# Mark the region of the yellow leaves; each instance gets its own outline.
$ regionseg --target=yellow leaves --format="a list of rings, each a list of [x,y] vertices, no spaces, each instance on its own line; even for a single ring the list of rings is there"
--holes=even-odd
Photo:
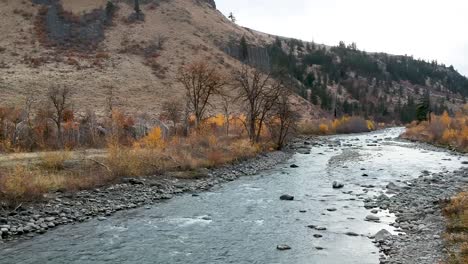
[[[458,135],[457,131],[453,129],[448,129],[444,131],[442,138],[442,142],[449,145],[457,139]]]
[[[367,126],[370,131],[371,131],[375,130],[375,126],[374,122],[373,122],[369,120],[367,120]]]
[[[462,111],[457,112],[453,118],[446,111],[440,116],[433,115],[431,118],[431,122],[412,123],[407,129],[403,136],[410,139],[425,141],[425,142],[446,145],[454,147],[461,151],[468,151],[468,115]]]
[[[146,147],[154,149],[162,149],[166,146],[163,136],[161,128],[157,127],[156,127],[152,129],[148,135],[137,142],[135,143],[135,147]]]
[[[319,127],[319,131],[320,133],[325,135],[329,133],[329,130],[328,125],[324,124],[320,124]]]
[[[225,121],[225,116],[221,114],[217,114],[217,115],[213,117],[207,118],[205,122],[206,124],[215,125],[219,127],[220,127],[224,126],[226,119]]]
[[[366,120],[363,118],[355,116],[344,116],[338,119],[330,120],[324,119],[320,120],[308,121],[301,124],[299,128],[302,134],[313,134],[326,135],[335,134],[358,133],[372,131],[377,127],[374,122],[370,120]]]
[[[450,127],[449,126],[451,122],[451,119],[447,111],[444,111],[443,115],[440,118],[441,123],[446,127]]]

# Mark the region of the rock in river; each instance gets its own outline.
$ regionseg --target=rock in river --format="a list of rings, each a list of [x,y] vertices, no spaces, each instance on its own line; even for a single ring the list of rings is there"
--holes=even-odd
[[[354,232],[346,232],[345,234],[349,236],[358,236],[360,235]]]
[[[290,165],[291,168],[298,168],[299,166],[295,164]]]
[[[284,244],[283,245],[279,245],[278,244],[277,249],[282,251],[285,250],[289,250],[292,248],[288,245]]]
[[[388,239],[388,238],[392,236],[392,234],[388,231],[385,229],[384,229],[380,230],[380,231],[376,233],[374,237],[376,241],[384,241]]]
[[[367,221],[379,221],[380,219],[380,218],[374,215],[367,215],[365,219]]]
[[[286,195],[281,195],[280,198],[280,200],[286,200],[290,201],[294,200],[294,196],[289,195],[285,194]]]
[[[344,187],[344,184],[340,182],[336,181],[334,181],[332,185],[333,188],[335,189],[339,189]]]

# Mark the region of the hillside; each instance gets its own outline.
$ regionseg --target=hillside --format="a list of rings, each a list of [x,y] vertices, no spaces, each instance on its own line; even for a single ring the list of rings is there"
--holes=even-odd
[[[74,88],[74,103],[77,110],[91,109],[103,115],[108,87],[112,86],[117,97],[117,106],[132,114],[144,113],[157,116],[164,101],[181,99],[184,94],[182,87],[175,79],[179,66],[197,60],[206,60],[229,72],[239,68],[243,64],[225,53],[220,44],[246,36],[253,45],[266,45],[270,40],[262,35],[255,34],[230,22],[207,1],[172,0],[168,1],[142,1],[142,10],[144,14],[144,21],[131,21],[133,6],[121,1],[115,1],[116,9],[110,22],[106,17],[106,1],[81,1],[63,0],[59,2],[54,0],[46,1],[40,0],[26,1],[2,0],[0,14],[2,23],[0,45],[0,86],[2,105],[14,105],[23,104],[25,95],[32,92],[40,98],[52,84],[66,85]],[[296,97],[295,104],[307,118],[320,115],[320,111],[300,97]]]
[[[453,113],[461,104],[466,103],[465,98],[468,94],[468,79],[460,74],[451,66],[447,67],[435,61],[428,62],[405,55],[399,56],[382,53],[369,53],[358,50],[355,43],[348,45],[341,41],[338,46],[332,47],[291,39],[277,38],[274,43],[267,47],[271,60],[272,67],[283,69],[301,83],[300,93],[310,101],[326,110],[332,111],[336,109],[337,115],[348,114],[357,114],[383,121],[400,120],[404,122],[409,122],[415,119],[416,107],[423,98],[430,98],[431,110],[439,115],[446,110]]]
[[[396,120],[411,121],[418,98],[430,93],[435,112],[458,107],[468,93],[468,80],[451,68],[438,64],[419,61],[407,56],[397,56],[360,52],[354,45],[332,47],[269,35],[238,26],[216,10],[214,0],[141,0],[142,19],[135,18],[131,0],[114,1],[115,10],[106,9],[107,0],[27,0],[23,1],[1,0],[0,57],[0,86],[2,105],[22,105],[26,95],[32,93],[39,97],[43,96],[48,87],[55,84],[66,85],[74,88],[74,106],[77,111],[91,109],[99,115],[104,114],[106,95],[109,87],[113,87],[118,107],[132,114],[147,114],[157,117],[165,100],[181,100],[184,94],[182,88],[175,78],[179,67],[194,60],[206,60],[229,72],[239,68],[243,62],[262,69],[281,69],[294,79],[297,93],[294,102],[305,118],[315,118],[332,114],[336,106],[336,114],[361,114],[385,121]]]

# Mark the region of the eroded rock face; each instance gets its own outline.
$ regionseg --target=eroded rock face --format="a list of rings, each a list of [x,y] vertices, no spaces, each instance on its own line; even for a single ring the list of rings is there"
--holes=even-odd
[[[216,9],[216,4],[214,0],[203,0],[206,2],[214,8]]]

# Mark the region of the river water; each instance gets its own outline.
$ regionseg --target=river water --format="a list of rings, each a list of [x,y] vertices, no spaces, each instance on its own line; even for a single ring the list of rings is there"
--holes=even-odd
[[[174,263],[234,263],[238,264],[273,263],[377,264],[379,257],[378,250],[367,236],[372,235],[384,228],[393,232],[390,225],[394,217],[385,211],[378,212],[380,223],[363,221],[371,213],[363,207],[363,200],[383,192],[389,182],[403,182],[419,176],[423,170],[431,172],[452,171],[461,167],[468,158],[441,151],[423,150],[413,143],[401,142],[395,139],[403,130],[399,127],[366,134],[327,137],[323,139],[324,145],[311,147],[311,154],[297,154],[289,161],[259,175],[246,177],[217,187],[196,197],[187,194],[157,205],[149,209],[139,209],[117,213],[106,221],[94,220],[71,226],[63,226],[31,240],[7,244],[0,247],[0,264],[20,263],[29,264],[53,263],[58,264]],[[342,181],[346,187],[338,190],[331,188],[334,180]],[[295,195],[295,201],[279,201],[281,194]],[[286,251],[276,250],[278,244],[288,244],[293,249]],[[307,228],[308,224],[327,228],[323,231]],[[361,236],[347,236],[345,232],[354,232]],[[292,163],[297,164],[299,168],[289,168]],[[320,234],[322,238],[316,238],[313,234]]]

